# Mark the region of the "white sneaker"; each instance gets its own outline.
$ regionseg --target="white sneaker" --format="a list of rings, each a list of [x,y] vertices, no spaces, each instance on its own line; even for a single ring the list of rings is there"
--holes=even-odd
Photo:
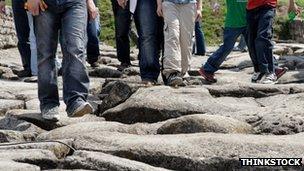
[[[55,122],[59,121],[59,111],[58,106],[52,107],[48,107],[48,106],[46,107],[41,110],[42,118],[46,120]]]
[[[277,78],[275,74],[273,73],[269,73],[271,74],[264,74],[260,82],[262,84],[275,84],[277,80]]]
[[[257,83],[261,78],[261,73],[259,72],[254,72],[253,76],[252,74],[251,82],[253,83]]]

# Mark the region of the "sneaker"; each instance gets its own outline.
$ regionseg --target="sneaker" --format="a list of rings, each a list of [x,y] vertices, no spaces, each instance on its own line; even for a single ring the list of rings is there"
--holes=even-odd
[[[214,78],[214,74],[208,73],[207,74],[203,68],[199,68],[201,69],[198,71],[203,78],[207,81],[211,83],[216,83],[217,81],[218,80]]]
[[[256,83],[260,81],[263,75],[259,72],[254,72],[254,73],[251,78],[251,82],[254,83]]]
[[[19,71],[16,75],[20,78],[27,77],[31,77],[32,76],[31,71],[27,70],[23,70]]]
[[[93,108],[88,102],[84,102],[84,103],[77,107],[73,112],[68,114],[69,117],[81,117],[87,114],[93,113]]]
[[[286,67],[282,68],[276,68],[275,70],[275,74],[277,78],[278,79],[284,75],[288,70],[288,68]]]
[[[175,73],[171,73],[168,77],[167,80],[168,78],[168,85],[171,86],[175,87],[178,86],[183,86],[184,84],[183,80],[176,71]]]
[[[275,84],[277,80],[277,78],[275,74],[274,73],[270,73],[268,74],[264,74],[260,82],[262,84]]]
[[[123,63],[119,66],[118,66],[117,70],[122,72],[123,70],[130,67],[132,65],[125,63]]]
[[[59,120],[59,111],[58,106],[54,106],[56,107],[46,107],[41,110],[42,118],[49,121],[56,122]]]

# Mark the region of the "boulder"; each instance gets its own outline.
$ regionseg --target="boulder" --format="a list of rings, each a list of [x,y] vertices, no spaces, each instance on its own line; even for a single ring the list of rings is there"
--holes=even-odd
[[[111,155],[98,152],[81,151],[77,151],[76,153],[71,156],[67,157],[64,161],[64,168],[73,169],[82,169],[101,170],[122,171],[128,170],[129,171],[152,171],[150,170],[157,171],[164,171],[168,169],[157,168],[143,163],[142,163],[135,161],[114,156]]]
[[[1,99],[0,102],[0,116],[5,114],[8,110],[13,109],[23,109],[24,107],[24,101],[18,100],[13,100]]]
[[[31,123],[27,122],[23,120],[20,120],[16,118],[12,117],[6,117],[1,119],[0,120],[0,129],[7,130],[23,131],[25,132],[38,134],[43,132],[45,131],[35,125]]]
[[[167,135],[138,135],[107,132],[99,132],[98,134],[94,133],[87,133],[80,136],[76,135],[74,143],[76,149],[83,150],[102,152],[137,161],[149,164],[153,166],[176,170],[236,170],[240,169],[239,162],[239,158],[245,157],[250,158],[280,158],[289,157],[302,158],[304,151],[304,133],[283,136],[263,135],[231,134],[209,133],[183,134]],[[275,168],[267,167],[264,170],[272,170]]]
[[[40,112],[33,110],[10,110],[12,111],[8,111],[6,115],[9,117],[12,117],[17,119],[26,121],[34,124],[43,129],[47,130],[51,130],[56,128],[65,126],[82,122],[104,121],[104,118],[100,117],[98,117],[95,115],[89,114],[79,118],[71,118],[67,117],[66,113],[60,113],[58,122],[51,122],[44,119],[42,117],[40,113]]]
[[[247,123],[243,122],[230,118],[222,116],[211,115],[201,114],[196,114],[198,115],[194,115],[184,116],[179,118],[166,121],[165,124],[160,127],[157,131],[158,134],[171,134],[194,133],[205,132],[226,133],[238,133],[243,134],[254,133],[253,128],[252,126]]]
[[[31,141],[35,140],[35,136],[36,137],[34,133],[23,133],[18,131],[6,130],[0,130],[0,143],[11,142],[18,142]]]
[[[118,71],[116,68],[112,67],[107,67],[109,66],[105,67],[104,66],[102,67],[96,68],[90,71],[89,70],[89,75],[94,77],[107,78],[120,78],[122,76],[122,72]]]
[[[9,160],[2,160],[1,158],[0,163],[0,170],[7,171],[26,171],[24,170],[29,171],[40,171],[40,167],[34,165],[23,163],[16,162]]]
[[[130,123],[143,122],[153,123],[161,121],[186,115],[201,113],[203,114],[206,113],[216,114],[221,112],[236,111],[244,109],[253,108],[257,107],[259,105],[252,98],[242,99],[237,98],[221,99],[217,99],[212,97],[209,93],[207,89],[201,87],[187,88],[182,88],[176,89],[164,86],[155,86],[157,87],[145,88],[141,88],[135,93],[127,100],[123,103],[115,107],[104,112],[102,115],[106,120],[113,121],[117,121],[130,124]],[[228,104],[222,104],[224,100]]]
[[[98,110],[99,113],[103,113],[103,112],[120,104],[127,100],[137,89],[138,88],[134,88],[123,82],[119,81],[117,82],[115,82],[115,83],[112,87],[109,93],[103,100],[101,104],[99,105]]]
[[[43,133],[39,135],[39,139],[57,139],[68,138],[72,138],[86,134],[94,133],[107,132],[116,132],[134,134],[142,135],[149,134],[156,134],[159,127],[161,127],[164,123],[148,124],[141,123],[130,125],[128,125],[116,122],[89,122],[85,123],[80,123],[67,126],[60,128],[55,129],[51,131]]]
[[[35,165],[39,166],[42,169],[50,169],[55,168],[58,166],[58,162],[59,162],[55,155],[50,151],[49,150],[33,149],[19,149],[15,150],[9,149],[11,150],[0,150],[0,160],[12,160],[16,162],[26,163]]]

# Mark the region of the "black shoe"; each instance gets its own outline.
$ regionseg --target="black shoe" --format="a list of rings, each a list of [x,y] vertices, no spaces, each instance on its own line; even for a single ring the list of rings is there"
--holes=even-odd
[[[94,63],[90,63],[90,66],[93,68],[98,68],[100,66],[99,63],[95,62]]]
[[[180,86],[184,86],[184,83],[182,78],[180,77],[178,72],[174,72],[176,73],[171,73],[168,78],[168,85],[173,87]]]
[[[32,75],[30,70],[23,70],[19,71],[16,75],[21,78],[26,77],[31,77]]]
[[[122,72],[123,70],[130,67],[132,65],[125,63],[123,63],[119,66],[118,66],[117,70]]]

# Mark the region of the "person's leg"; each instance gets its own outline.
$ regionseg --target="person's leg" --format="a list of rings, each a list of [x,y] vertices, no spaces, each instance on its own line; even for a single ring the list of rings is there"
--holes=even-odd
[[[220,66],[231,52],[233,50],[234,46],[235,43],[237,39],[242,33],[245,28],[225,28],[224,33],[224,41],[223,45],[221,45],[219,49],[210,56],[207,61],[203,67],[205,72],[211,74],[215,72],[219,69]]]
[[[274,73],[274,72],[273,51],[272,53],[273,45],[271,40],[272,38],[272,27],[274,20],[275,13],[275,9],[270,7],[268,8],[264,8],[259,10],[258,27],[257,33],[257,37],[255,41],[256,52],[259,65],[261,73]]]
[[[88,63],[92,66],[94,66],[94,63],[98,61],[98,58],[100,54],[99,49],[99,31],[98,26],[100,25],[96,22],[98,22],[98,19],[97,18],[93,20],[89,20],[88,18],[87,35],[88,39],[87,48],[87,59]]]
[[[194,54],[199,55],[200,55],[204,56],[206,52],[205,39],[204,34],[202,30],[202,24],[199,22],[195,22],[195,31],[196,53]]]
[[[159,20],[156,12],[157,6],[156,1],[152,0],[139,0],[137,4],[137,9],[136,9],[134,17],[139,37],[139,53],[140,67],[141,77],[143,81],[147,80],[156,82],[159,76],[160,70],[159,57],[159,45],[158,38],[159,30],[158,32],[159,24]]]
[[[59,105],[59,99],[57,81],[57,74],[55,64],[55,58],[58,40],[58,28],[60,24],[58,21],[60,21],[57,15],[48,10],[38,15],[40,16],[35,17],[35,32],[37,37],[38,61],[38,95],[40,102],[40,108],[43,114],[47,110],[58,107]]]
[[[257,31],[258,23],[255,16],[256,16],[256,12],[254,11],[247,11],[247,25],[248,23],[247,30],[247,36],[245,37],[247,40],[247,44],[250,57],[254,67],[254,71],[255,73],[259,73],[260,72],[259,67],[257,56],[256,48],[255,46],[255,42],[257,35]]]
[[[123,64],[127,65],[131,65],[130,58],[130,45],[129,34],[131,22],[131,14],[128,7],[124,9],[118,5],[117,0],[112,0],[112,4],[115,21],[115,36],[116,42],[117,56],[119,61]]]
[[[181,59],[180,36],[180,29],[179,14],[179,10],[177,5],[173,3],[164,0],[163,4],[164,22],[165,22],[164,31],[164,49],[163,68],[164,68],[163,72],[166,77],[168,77],[173,73],[177,73],[175,72],[181,73]]]
[[[183,27],[180,27],[180,38],[181,54],[182,58],[181,59],[181,66],[182,68],[181,73],[183,77],[186,73],[187,73],[190,68],[190,64],[192,55],[192,41],[194,26],[195,21],[195,17],[196,5],[192,3],[191,3],[183,5],[180,9],[180,25]]]
[[[31,76],[31,51],[29,41],[30,27],[29,29],[28,17],[25,9],[24,8],[24,1],[18,0],[13,0],[12,3],[13,12],[14,16],[14,20],[18,41],[18,49],[21,56],[23,68],[24,68],[24,71],[17,75],[22,77]]]
[[[36,41],[36,37],[34,32],[34,28],[33,17],[28,11],[27,15],[28,13],[28,18],[30,29],[30,37],[29,37],[31,53],[31,73],[33,76],[37,76],[38,74],[37,56],[37,50]]]
[[[85,1],[77,1],[71,5],[67,3],[63,5],[64,11],[61,15],[61,20],[62,24],[61,29],[62,33],[63,59],[63,95],[64,101],[67,106],[67,110],[68,116],[72,117],[81,116],[88,113],[78,113],[78,109],[86,106],[82,106],[86,103],[88,94],[89,84],[89,79],[88,75],[86,71],[85,62],[85,58],[87,18],[87,7]],[[84,111],[87,112],[92,112],[90,111]]]

